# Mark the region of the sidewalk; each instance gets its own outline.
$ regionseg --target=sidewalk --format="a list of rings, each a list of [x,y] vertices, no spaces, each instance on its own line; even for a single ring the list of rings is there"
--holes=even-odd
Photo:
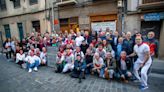
[[[154,59],[152,66],[152,70],[151,73],[164,74],[164,60]]]

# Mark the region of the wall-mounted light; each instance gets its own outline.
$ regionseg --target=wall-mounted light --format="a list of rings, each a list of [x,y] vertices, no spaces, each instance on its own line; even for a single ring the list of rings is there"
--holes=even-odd
[[[118,0],[117,3],[117,7],[123,7],[123,1],[122,0]]]

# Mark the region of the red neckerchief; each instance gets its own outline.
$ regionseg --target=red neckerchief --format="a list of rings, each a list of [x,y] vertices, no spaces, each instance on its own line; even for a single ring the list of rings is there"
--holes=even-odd
[[[68,54],[66,54],[66,56],[70,56],[72,54],[70,53]]]
[[[65,52],[63,51],[59,51],[63,54]]]
[[[137,44],[138,46],[138,47],[142,45],[144,43],[142,42],[141,44]]]
[[[86,36],[86,38],[87,40],[89,36]]]
[[[124,61],[126,60],[126,57],[121,57],[121,60]]]
[[[34,52],[36,51],[34,50],[30,50]]]
[[[103,44],[103,47],[106,47],[107,45],[108,44]]]

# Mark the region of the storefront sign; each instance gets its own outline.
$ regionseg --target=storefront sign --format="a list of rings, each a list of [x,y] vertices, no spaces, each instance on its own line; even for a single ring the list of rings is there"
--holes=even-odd
[[[147,13],[149,14],[144,14],[144,20],[147,21],[159,21],[160,19],[160,14],[158,13]]]
[[[164,19],[164,12],[160,12],[160,19]]]
[[[101,31],[106,31],[107,27],[108,28],[111,30],[115,31],[116,29],[116,22],[114,21],[110,21],[112,22],[97,22],[91,23],[92,32],[93,31],[98,31],[103,30]]]

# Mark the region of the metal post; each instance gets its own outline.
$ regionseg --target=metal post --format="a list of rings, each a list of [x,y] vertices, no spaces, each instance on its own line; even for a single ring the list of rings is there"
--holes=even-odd
[[[56,31],[54,29],[54,1],[52,4],[52,32]]]

